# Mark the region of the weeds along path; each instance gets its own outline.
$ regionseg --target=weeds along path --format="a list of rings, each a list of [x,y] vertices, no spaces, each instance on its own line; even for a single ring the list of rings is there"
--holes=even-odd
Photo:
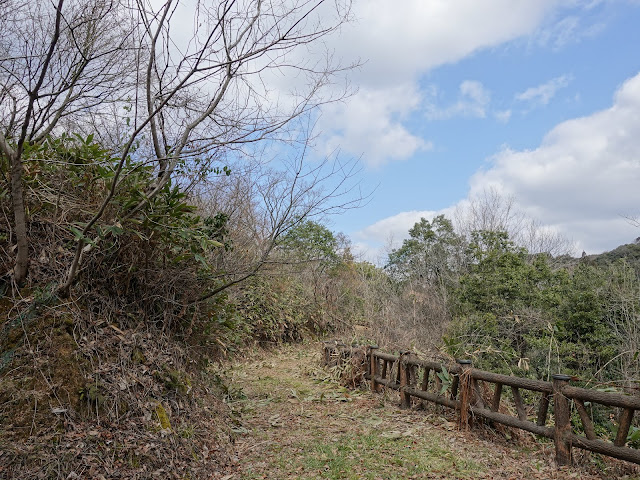
[[[434,409],[423,411],[399,410],[396,396],[374,395],[366,391],[350,391],[340,386],[326,369],[320,366],[320,345],[312,344],[285,348],[273,353],[260,352],[260,356],[234,365],[230,372],[230,404],[237,417],[237,470],[225,479],[423,479],[516,479],[569,478],[591,479],[616,478],[602,473],[594,477],[581,467],[558,471],[552,464],[553,444],[543,447],[531,441],[528,449],[481,439],[477,432],[460,432],[445,414]]]

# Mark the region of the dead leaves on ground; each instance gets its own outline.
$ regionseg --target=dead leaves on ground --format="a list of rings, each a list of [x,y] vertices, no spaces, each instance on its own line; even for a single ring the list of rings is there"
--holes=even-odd
[[[399,410],[396,392],[373,396],[367,391],[350,391],[340,386],[335,374],[320,367],[320,354],[313,351],[314,345],[285,349],[263,358],[236,365],[231,376],[233,382],[246,393],[246,398],[232,404],[246,433],[240,435],[237,441],[239,461],[234,479],[314,479],[455,479],[459,478],[488,479],[572,479],[599,480],[619,477],[616,473],[577,467],[570,469],[557,469],[553,461],[553,446],[533,442],[524,449],[500,437],[483,439],[475,432],[459,432],[455,420],[444,409],[428,407],[424,410]]]

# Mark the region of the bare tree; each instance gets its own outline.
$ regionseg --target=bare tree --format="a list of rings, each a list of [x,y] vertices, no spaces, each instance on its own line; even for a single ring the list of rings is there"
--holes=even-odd
[[[480,230],[497,231],[505,231],[511,233],[520,231],[523,225],[524,219],[522,213],[517,210],[514,197],[510,196],[506,197],[501,194],[495,189],[491,188],[483,191],[481,195],[471,199],[466,203],[456,209],[454,216],[457,228],[461,234],[469,237],[471,232]]]
[[[482,194],[472,199],[467,203],[456,209],[455,216],[456,227],[465,236],[469,237],[471,232],[480,230],[499,231],[507,232],[511,240],[531,253],[547,253],[553,256],[572,254],[574,250],[573,242],[552,228],[542,225],[540,221],[531,218],[518,208],[515,197],[511,196],[504,196],[494,189],[489,189],[482,192]]]
[[[101,207],[84,228],[66,279],[59,287],[59,294],[65,297],[76,275],[86,243],[85,237],[103,214],[116,191],[123,166],[133,146],[146,131],[151,137],[150,157],[158,163],[157,181],[150,185],[142,201],[123,216],[125,220],[134,216],[173,179],[179,166],[195,167],[198,172],[206,173],[213,163],[228,153],[263,140],[276,138],[292,121],[326,101],[334,101],[343,97],[344,92],[328,97],[321,96],[322,90],[341,69],[333,65],[330,58],[321,62],[289,63],[300,48],[305,48],[332,32],[348,19],[350,12],[349,3],[333,3],[337,17],[326,27],[323,15],[324,0],[279,1],[275,2],[225,0],[211,6],[197,1],[191,17],[195,28],[193,36],[181,46],[172,35],[181,4],[168,0],[157,10],[152,3],[139,0],[134,11],[139,27],[136,34],[140,41],[140,60],[145,72],[136,94],[135,125],[121,154],[111,188]],[[305,76],[305,90],[287,98],[288,106],[284,109],[268,99],[270,92],[264,76],[275,70],[294,71]]]
[[[51,3],[40,0],[25,2],[7,0],[3,6],[4,15],[0,16],[0,29],[3,33],[0,69],[0,152],[10,166],[10,182],[17,248],[17,255],[14,270],[14,280],[20,286],[26,279],[29,261],[29,244],[27,234],[27,221],[23,188],[24,153],[26,148],[41,141],[54,131],[62,120],[84,115],[106,101],[115,89],[121,88],[123,73],[129,66],[120,52],[124,51],[128,36],[125,18],[120,18],[117,1],[86,2],[63,0]]]
[[[118,215],[122,222],[135,217],[177,176],[203,178],[231,155],[251,154],[252,146],[264,140],[297,141],[288,128],[292,122],[325,102],[340,100],[349,88],[336,88],[336,77],[345,70],[321,47],[321,38],[334,32],[350,17],[350,1],[302,0],[221,0],[214,2],[192,2],[137,0],[96,0],[89,2],[59,0],[55,5],[39,0],[2,18],[4,32],[14,32],[14,41],[6,49],[1,67],[2,132],[0,150],[10,163],[17,254],[14,278],[18,285],[26,280],[28,262],[28,243],[23,193],[23,155],[25,146],[41,141],[63,123],[81,131],[88,125],[102,125],[107,132],[95,131],[102,140],[108,139],[117,153],[112,178],[99,208],[83,225],[66,278],[59,284],[58,293],[65,297],[75,279],[83,256],[90,250],[92,233],[122,184],[127,162],[156,165],[157,176],[145,189],[144,200]]]
[[[268,165],[261,164],[250,166],[239,176],[219,177],[217,182],[200,187],[198,203],[200,210],[212,216],[224,214],[228,238],[234,247],[228,252],[221,248],[212,261],[215,270],[219,272],[220,284],[198,297],[196,301],[202,301],[256,274],[266,266],[288,264],[291,260],[273,255],[282,238],[293,228],[310,219],[321,219],[329,215],[339,213],[351,208],[357,208],[365,199],[358,187],[359,163],[353,159],[343,163],[336,155],[314,164],[306,163],[306,147],[299,154],[282,163],[278,169]]]

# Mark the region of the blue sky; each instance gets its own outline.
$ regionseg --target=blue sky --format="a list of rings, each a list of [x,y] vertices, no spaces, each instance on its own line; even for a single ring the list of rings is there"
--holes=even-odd
[[[350,76],[358,92],[344,103],[326,107],[319,122],[321,144],[327,152],[339,146],[343,154],[363,158],[362,184],[369,188],[377,187],[367,206],[332,218],[331,228],[351,236],[356,250],[375,260],[391,240],[396,246],[419,217],[447,213],[490,188],[513,199],[518,209],[549,229],[573,240],[577,252],[597,253],[633,241],[640,231],[621,216],[635,215],[640,207],[640,1],[519,0],[445,1],[427,0],[359,0],[354,9],[356,20],[330,41],[337,55],[349,60],[357,57],[367,62]]]

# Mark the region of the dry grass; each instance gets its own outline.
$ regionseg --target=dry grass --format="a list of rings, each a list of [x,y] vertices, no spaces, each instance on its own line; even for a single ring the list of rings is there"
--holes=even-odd
[[[430,407],[425,410],[399,410],[397,394],[372,395],[367,391],[350,391],[341,386],[338,378],[319,366],[321,345],[310,345],[285,348],[277,352],[257,352],[251,359],[238,363],[228,373],[235,396],[230,403],[239,420],[236,429],[240,435],[237,441],[238,458],[235,472],[229,474],[228,479],[274,479],[299,478],[358,479],[362,478],[381,479],[435,478],[444,479],[472,478],[537,479],[544,478],[567,479],[596,479],[619,478],[620,471],[608,464],[599,464],[596,472],[591,461],[585,467],[557,470],[553,461],[553,445],[529,441],[524,445],[515,444],[498,435],[482,431],[461,432],[446,411]]]
[[[233,454],[228,409],[214,394],[210,377],[199,374],[184,346],[152,327],[131,329],[102,321],[78,328],[72,309],[59,307],[44,310],[30,322],[18,322],[0,342],[0,350],[13,352],[0,371],[0,478],[40,479],[109,478],[143,479],[150,478],[208,478],[221,472]]]

